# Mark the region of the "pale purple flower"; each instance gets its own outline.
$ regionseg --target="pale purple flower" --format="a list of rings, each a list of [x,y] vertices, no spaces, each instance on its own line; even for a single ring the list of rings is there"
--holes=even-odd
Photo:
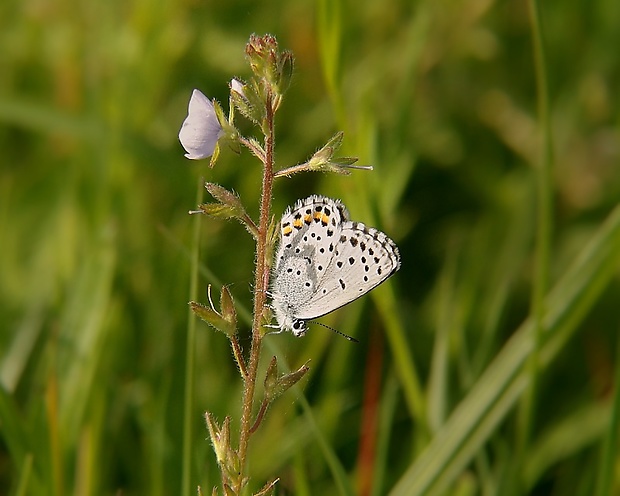
[[[218,140],[224,133],[216,114],[213,104],[201,91],[194,89],[188,107],[188,115],[182,125],[179,135],[179,139],[186,152],[185,157],[195,160],[207,158],[213,155]]]

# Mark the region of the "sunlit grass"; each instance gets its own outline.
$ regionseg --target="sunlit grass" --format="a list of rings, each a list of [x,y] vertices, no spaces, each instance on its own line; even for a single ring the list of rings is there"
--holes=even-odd
[[[618,255],[618,143],[617,46],[620,18],[616,3],[601,0],[584,6],[542,5],[539,37],[545,44],[554,168],[545,192],[552,200],[547,283],[537,282],[536,240],[540,211],[536,188],[543,140],[537,111],[536,66],[526,5],[422,2],[281,4],[75,3],[60,0],[50,3],[8,1],[0,9],[0,301],[0,493],[17,495],[114,494],[193,494],[199,484],[206,495],[220,481],[202,415],[208,409],[219,419],[240,409],[241,384],[225,338],[188,319],[189,292],[206,301],[206,284],[230,283],[247,333],[253,268],[253,239],[237,224],[203,218],[195,240],[196,186],[202,177],[238,191],[255,217],[258,199],[252,197],[261,173],[249,157],[227,152],[215,169],[186,162],[176,138],[192,87],[198,87],[225,102],[229,77],[244,77],[243,47],[250,33],[272,32],[297,58],[295,80],[276,124],[279,167],[301,162],[338,130],[345,130],[343,152],[375,167],[348,177],[298,176],[275,185],[274,213],[311,192],[342,198],[354,218],[383,229],[399,244],[404,266],[385,286],[322,321],[362,341],[356,346],[318,326],[301,339],[283,334],[268,337],[265,356],[275,355],[292,370],[311,359],[309,377],[273,405],[250,450],[250,471],[258,482],[278,476],[289,494],[357,494],[370,466],[372,494],[600,494],[618,493]],[[536,368],[528,369],[535,318],[531,296],[537,283],[543,323]],[[186,398],[188,326],[195,325],[193,397]],[[537,377],[530,408],[522,409],[530,432],[523,432],[516,407],[532,378]],[[363,402],[375,379],[380,385],[377,404]],[[375,447],[361,458],[362,440]],[[361,423],[375,413],[374,427]],[[199,265],[191,257],[200,243]]]

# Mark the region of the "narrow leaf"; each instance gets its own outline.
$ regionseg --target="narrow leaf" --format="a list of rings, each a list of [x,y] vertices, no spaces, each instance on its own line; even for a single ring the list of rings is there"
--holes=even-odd
[[[193,312],[202,320],[217,330],[229,336],[234,336],[236,333],[236,326],[232,326],[229,322],[224,319],[224,317],[211,308],[192,300],[189,304]]]
[[[526,387],[529,376],[525,366],[532,349],[534,326],[533,318],[529,318],[514,334],[460,404],[431,442],[401,478],[390,494],[394,496],[439,494],[447,488],[468,464],[501,422],[511,410]],[[610,214],[604,225],[546,298],[545,305],[546,311],[540,354],[542,370],[556,357],[605,287],[616,273],[620,259],[620,206]]]
[[[238,218],[238,212],[233,208],[227,205],[219,203],[206,203],[198,206],[201,212],[212,217],[221,219],[225,219]]]
[[[282,376],[278,377],[276,372],[277,366],[276,357],[274,356],[269,366],[265,380],[264,387],[265,385],[265,400],[268,402],[272,402],[303,378],[303,376],[309,371],[308,362],[295,371],[289,373]]]
[[[244,209],[242,204],[238,196],[234,193],[219,185],[215,183],[206,182],[205,187],[211,196],[217,200],[221,203],[240,209]]]

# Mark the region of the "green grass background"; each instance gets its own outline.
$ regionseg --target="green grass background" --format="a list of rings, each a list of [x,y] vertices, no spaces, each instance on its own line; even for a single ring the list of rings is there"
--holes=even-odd
[[[193,297],[206,303],[206,284],[230,284],[244,322],[242,343],[246,349],[254,254],[252,240],[238,224],[189,216],[202,178],[238,191],[252,215],[257,213],[260,168],[251,156],[224,151],[215,169],[185,160],[177,136],[193,87],[226,104],[229,78],[250,76],[242,53],[249,34],[270,32],[297,57],[295,79],[277,119],[277,163],[281,168],[304,160],[337,130],[345,131],[344,155],[356,155],[376,169],[348,176],[302,175],[275,183],[274,214],[308,193],[341,197],[355,219],[385,230],[401,248],[402,268],[387,284],[322,321],[361,340],[357,346],[315,325],[302,340],[285,333],[266,338],[264,366],[273,353],[290,369],[311,360],[310,376],[274,404],[250,448],[251,489],[280,476],[279,494],[619,495],[620,489],[618,442],[620,354],[620,251],[619,170],[620,2],[545,2],[539,16],[528,2],[295,0],[286,2],[4,0],[0,5],[0,495],[161,495],[193,493],[199,484],[207,495],[220,480],[201,414],[208,409],[220,420],[230,413],[238,426],[242,386],[226,338],[191,320],[186,303]],[[188,427],[184,415],[188,331],[193,332],[194,388]],[[190,290],[191,275],[198,275],[196,295]],[[199,244],[200,265],[191,263]]]

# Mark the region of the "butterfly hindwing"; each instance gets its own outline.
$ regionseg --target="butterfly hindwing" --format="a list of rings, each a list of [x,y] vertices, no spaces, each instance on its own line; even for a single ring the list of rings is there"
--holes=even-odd
[[[342,227],[336,249],[327,271],[330,277],[324,277],[316,291],[311,295],[310,300],[298,313],[297,318],[305,320],[319,317],[345,305],[364,295],[384,281],[398,269],[400,265],[398,249],[394,243],[382,232],[358,222],[346,222]]]
[[[282,269],[282,265],[286,260],[296,257],[306,257],[319,273],[326,267],[334,253],[341,228],[348,217],[348,213],[345,207],[339,202],[314,195],[302,201],[298,201],[292,209],[287,209],[280,222],[280,245],[276,254],[275,273],[276,279],[286,278],[287,271]]]

